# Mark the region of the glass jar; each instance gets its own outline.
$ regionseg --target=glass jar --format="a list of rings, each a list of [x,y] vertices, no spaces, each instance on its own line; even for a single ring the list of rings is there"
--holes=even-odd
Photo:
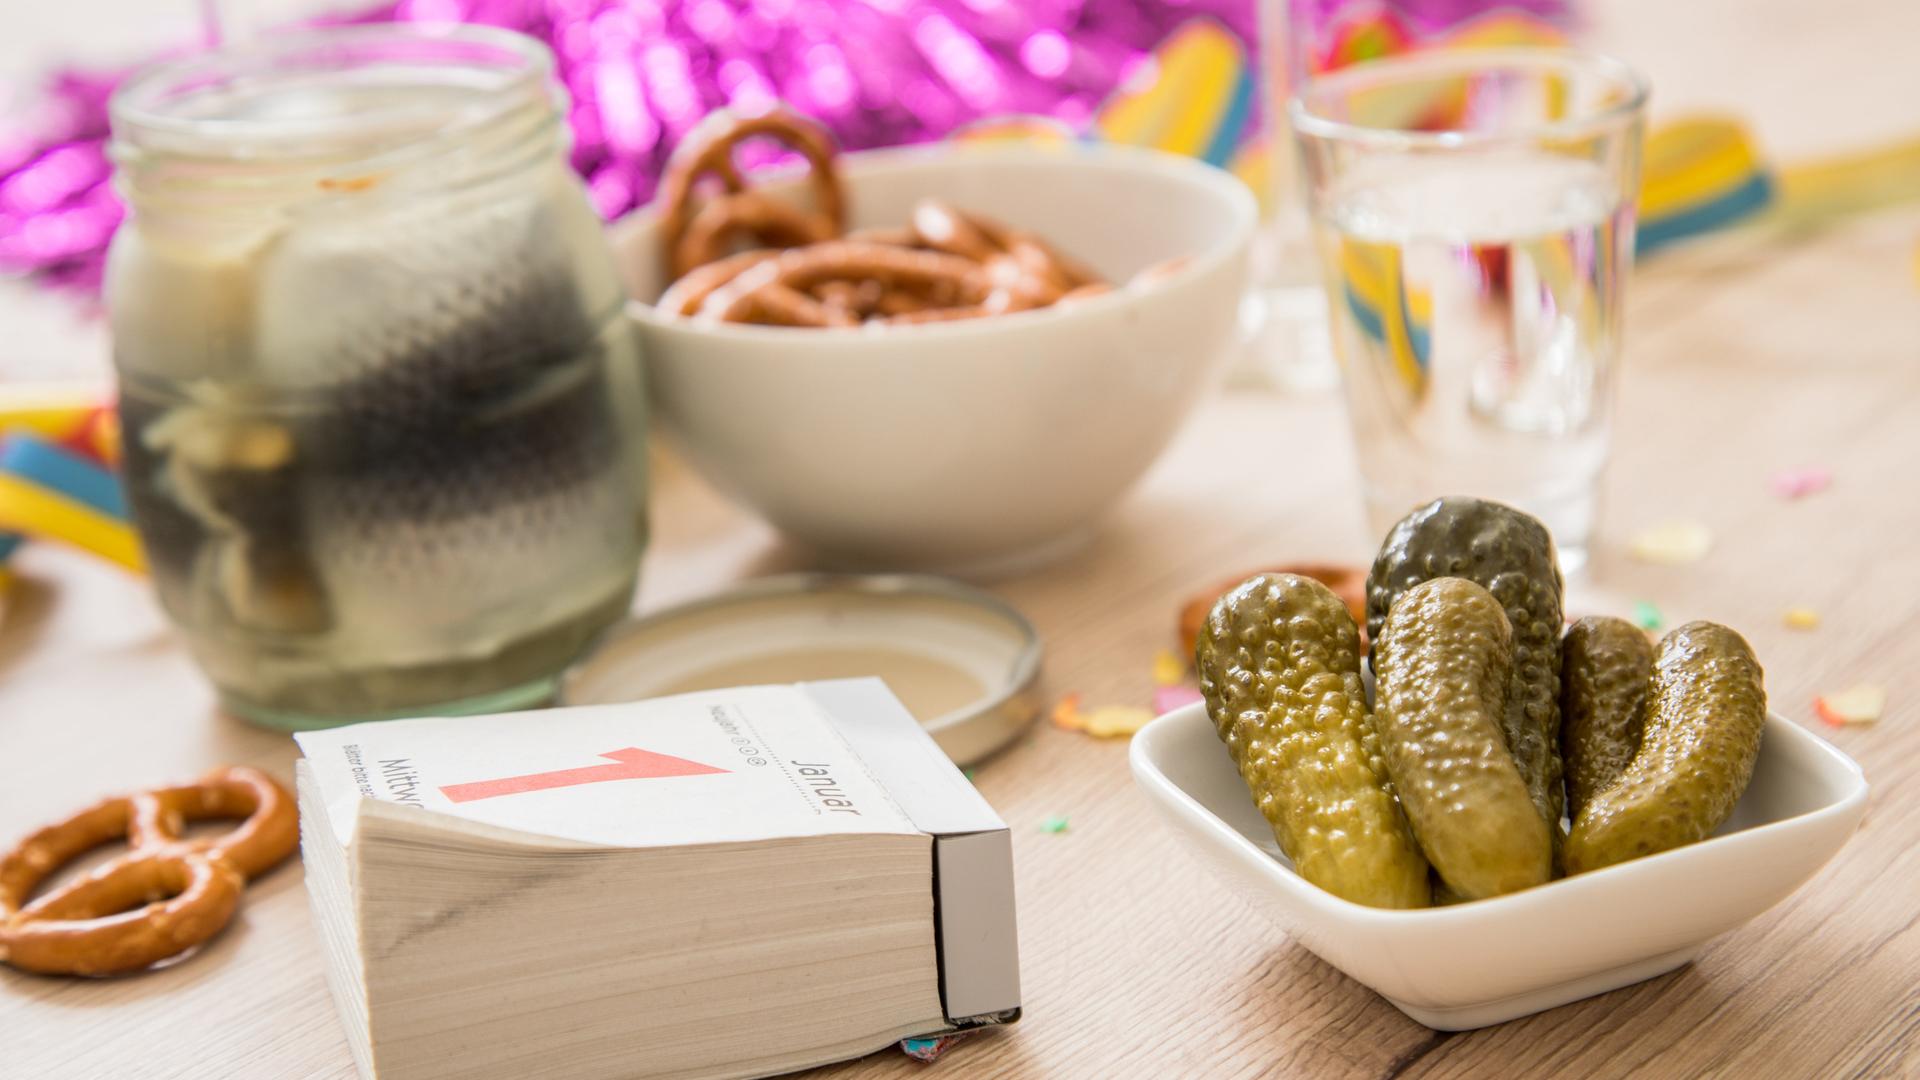
[[[111,246],[106,285],[126,447],[125,484],[161,601],[232,712],[268,726],[296,728],[399,715],[500,711],[546,700],[560,671],[629,606],[645,536],[641,374],[602,226],[568,163],[562,99],[543,45],[505,30],[388,25],[338,28],[265,40],[160,66],[131,79],[112,100],[113,154],[130,214]]]

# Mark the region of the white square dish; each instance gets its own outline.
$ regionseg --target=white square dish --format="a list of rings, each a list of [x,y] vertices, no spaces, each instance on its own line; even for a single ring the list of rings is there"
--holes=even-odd
[[[1134,737],[1129,757],[1136,781],[1202,860],[1302,946],[1380,994],[1411,1018],[1434,1029],[1463,1030],[1496,1024],[1650,978],[1686,964],[1707,941],[1757,916],[1793,892],[1843,847],[1864,813],[1868,785],[1859,767],[1844,754],[1779,715],[1770,715],[1752,781],[1729,821],[1705,842],[1489,900],[1415,911],[1378,910],[1345,901],[1300,878],[1285,857],[1198,702],[1158,718]]]

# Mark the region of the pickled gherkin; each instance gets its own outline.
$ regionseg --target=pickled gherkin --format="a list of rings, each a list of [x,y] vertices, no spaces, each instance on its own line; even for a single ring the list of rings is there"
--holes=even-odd
[[[1358,629],[1343,603],[1320,582],[1288,573],[1256,576],[1226,594],[1214,605],[1196,644],[1196,667],[1210,718],[1284,851],[1303,878],[1351,902],[1386,908],[1425,907],[1431,902],[1427,868],[1387,778],[1378,740],[1368,718],[1358,662]]]
[[[1620,778],[1581,809],[1565,845],[1566,870],[1572,875],[1704,840],[1729,816],[1751,778],[1767,717],[1762,670],[1745,640],[1733,630],[1708,622],[1691,622],[1669,633],[1659,644],[1644,708],[1644,729],[1637,752]]]
[[[1511,674],[1500,723],[1509,751],[1540,816],[1557,838],[1564,806],[1559,709],[1563,586],[1551,537],[1539,520],[1505,505],[1464,496],[1447,496],[1414,510],[1391,530],[1375,560],[1368,581],[1368,628],[1378,674],[1380,636],[1393,606],[1404,593],[1423,582],[1442,577],[1460,577],[1486,588],[1503,608],[1512,634]]]
[[[1607,616],[1583,617],[1571,627],[1562,642],[1561,748],[1564,762],[1569,814],[1575,818],[1596,795],[1610,787],[1628,767],[1640,745],[1644,706],[1652,673],[1653,648],[1644,631],[1624,620]]]
[[[1391,777],[1418,842],[1451,893],[1472,900],[1546,883],[1552,875],[1552,830],[1536,808],[1527,785],[1508,749],[1502,728],[1514,654],[1511,628],[1499,602],[1485,588],[1464,579],[1447,577],[1416,584],[1397,599],[1375,646],[1377,688],[1376,725]]]

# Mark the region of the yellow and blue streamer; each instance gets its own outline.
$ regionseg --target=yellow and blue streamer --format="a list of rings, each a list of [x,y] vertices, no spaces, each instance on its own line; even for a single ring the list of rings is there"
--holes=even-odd
[[[111,407],[102,403],[100,391],[92,388],[27,386],[0,388],[0,590],[12,579],[6,564],[28,538],[46,538],[65,542],[136,571],[144,569],[144,560],[113,465],[118,457],[118,434]]]
[[[104,467],[33,435],[13,434],[0,445],[0,531],[61,540],[138,572],[146,566],[137,537],[128,520],[127,510],[117,477]]]

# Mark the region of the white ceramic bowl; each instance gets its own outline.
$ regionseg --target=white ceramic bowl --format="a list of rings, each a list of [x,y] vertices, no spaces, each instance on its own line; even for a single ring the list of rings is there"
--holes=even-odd
[[[1856,763],[1779,715],[1770,715],[1752,782],[1728,823],[1708,841],[1497,898],[1416,912],[1375,909],[1345,901],[1299,878],[1285,859],[1199,703],[1160,717],[1135,736],[1130,755],[1136,781],[1205,862],[1298,943],[1382,995],[1414,1020],[1440,1030],[1464,1030],[1502,1022],[1653,977],[1687,963],[1707,941],[1750,920],[1787,896],[1829,860],[1850,837],[1864,812],[1867,784]]]
[[[842,331],[695,323],[658,312],[649,303],[664,287],[655,219],[641,212],[614,226],[613,241],[634,301],[628,308],[643,341],[654,413],[701,472],[793,537],[843,565],[989,574],[1068,549],[1153,461],[1220,371],[1235,325],[1256,211],[1246,187],[1226,173],[1183,157],[1127,148],[1078,144],[1060,148],[1003,145],[918,147],[850,154],[841,159],[854,227],[904,224],[916,199],[933,196],[1035,232],[1118,282],[1162,261],[1188,255],[1186,266],[1164,278],[1068,306],[971,321]]]

